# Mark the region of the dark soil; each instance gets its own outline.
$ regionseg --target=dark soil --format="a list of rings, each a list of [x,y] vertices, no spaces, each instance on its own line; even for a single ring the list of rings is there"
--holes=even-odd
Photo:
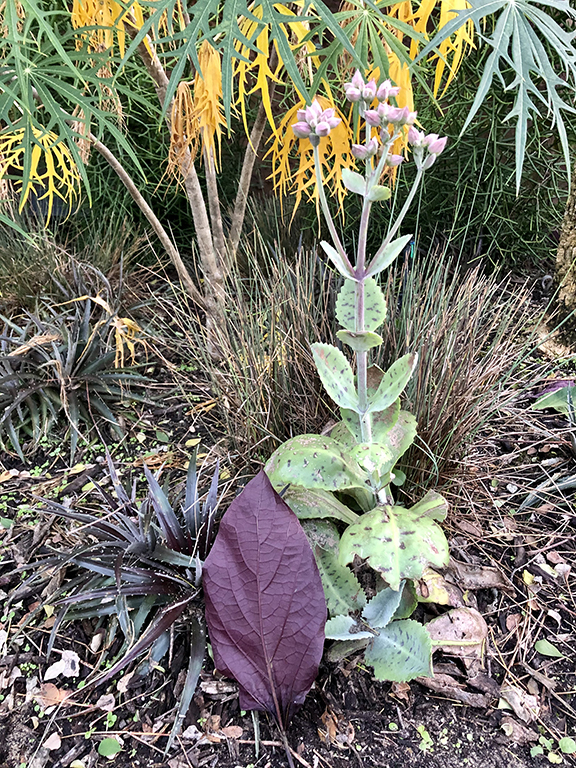
[[[533,505],[522,508],[522,499],[554,472],[555,481],[576,474],[576,466],[563,420],[546,414],[534,428],[511,418],[489,428],[452,484],[444,490],[454,508],[446,526],[454,559],[481,570],[489,566],[501,575],[500,586],[462,587],[469,605],[477,607],[489,626],[483,662],[473,671],[458,654],[434,653],[435,674],[449,686],[438,692],[418,682],[400,685],[376,681],[360,654],[340,662],[324,662],[314,687],[292,724],[287,737],[294,753],[294,764],[317,768],[425,766],[429,768],[534,766],[576,762],[571,755],[560,755],[556,741],[563,736],[576,736],[575,601],[576,544],[573,490],[555,487]],[[258,752],[252,714],[240,712],[236,687],[216,674],[208,657],[180,739],[167,757],[163,752],[182,678],[181,671],[187,639],[185,622],[178,625],[166,668],[98,687],[79,687],[98,663],[93,639],[102,629],[94,619],[60,628],[51,658],[46,660],[46,647],[53,622],[52,611],[43,607],[47,581],[21,585],[48,544],[67,550],[74,542],[68,527],[54,518],[37,514],[32,494],[76,501],[90,500],[89,480],[103,476],[102,447],[97,444],[77,456],[78,466],[71,472],[63,454],[54,461],[55,444],[50,444],[36,467],[22,467],[7,459],[0,475],[0,498],[3,518],[0,584],[2,602],[18,587],[15,600],[0,620],[0,768],[90,768],[109,765],[184,768],[203,766],[280,768],[289,765],[277,728],[261,713]],[[169,399],[162,408],[141,413],[126,444],[117,450],[127,472],[138,473],[142,455],[147,455],[156,469],[163,463],[182,477],[188,441],[207,431],[194,417],[209,400],[205,392],[196,404],[173,408]],[[81,661],[78,676],[45,680],[46,669],[61,657],[61,651],[74,651]],[[538,708],[536,718],[523,707],[505,709],[501,686],[505,684],[534,697]],[[122,750],[111,760],[98,754],[98,745],[108,735],[122,738]],[[538,639],[546,639],[559,651],[560,657],[546,656],[534,648]],[[539,756],[531,757],[530,750],[541,736],[553,739]],[[425,620],[446,612],[447,606],[426,605]],[[107,638],[111,655],[121,639]],[[72,700],[60,701],[64,692],[74,693]]]

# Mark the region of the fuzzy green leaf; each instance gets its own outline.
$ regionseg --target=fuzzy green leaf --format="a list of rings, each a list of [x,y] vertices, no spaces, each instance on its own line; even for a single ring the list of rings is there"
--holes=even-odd
[[[340,563],[346,564],[352,561],[355,555],[368,560],[370,566],[381,574],[391,588],[397,590],[402,579],[419,579],[427,565],[441,567],[447,564],[449,555],[447,542],[444,534],[427,509],[421,510],[416,507],[410,510],[397,506],[384,505],[376,508],[363,515],[357,524],[348,527],[343,533],[340,548]]]
[[[347,189],[352,192],[364,196],[366,192],[366,183],[365,179],[362,175],[347,168],[342,168],[342,181]]]
[[[432,646],[429,634],[423,626],[415,621],[409,620],[393,621],[386,627],[379,630],[379,635],[372,640],[365,653],[365,661],[373,666],[376,678],[380,680],[403,682],[408,681],[420,676],[432,676],[431,658]]]
[[[406,247],[412,238],[412,233],[396,239],[387,245],[387,247],[370,264],[366,273],[368,277],[374,277],[388,267]]]
[[[357,640],[373,638],[374,634],[367,631],[358,629],[358,625],[353,618],[347,615],[338,615],[328,620],[325,627],[325,635],[326,639],[339,640],[348,640],[352,639]]]
[[[390,588],[386,588],[377,593],[366,605],[362,612],[362,617],[371,627],[379,629],[386,627],[392,619],[399,607],[403,592],[404,583],[401,583],[399,590],[394,590]]]
[[[377,391],[374,395],[369,395],[369,406],[368,410],[371,412],[384,410],[394,403],[404,389],[410,378],[417,363],[418,355],[414,353],[405,355],[394,363],[383,376]]]
[[[313,551],[317,548],[334,553],[339,551],[340,534],[335,524],[329,520],[323,519],[306,519],[300,522]]]
[[[393,453],[387,445],[373,442],[371,443],[363,443],[350,450],[350,454],[358,463],[370,478],[375,489],[379,489],[390,484],[390,472],[395,461]]]
[[[355,412],[345,409],[341,409],[341,413],[343,420],[333,428],[330,434],[345,446],[351,448],[362,442],[362,438],[359,417]],[[394,426],[398,422],[400,410],[400,406],[399,399],[385,410],[372,414],[372,441],[389,445],[387,435]],[[395,437],[395,441],[400,439]]]
[[[313,356],[321,380],[327,392],[337,405],[353,410],[358,410],[358,397],[354,382],[354,375],[350,364],[341,351],[329,344],[316,343],[312,345]]]
[[[382,325],[386,317],[387,306],[382,291],[373,278],[366,278],[364,282],[364,304],[365,308],[364,327],[365,331],[373,332]],[[336,304],[336,316],[339,323],[347,330],[356,332],[356,296],[358,283],[351,280],[346,280],[339,293]]]
[[[326,241],[321,241],[321,245],[323,249],[341,275],[348,279],[353,279],[353,270],[348,266],[343,258],[335,248]]]
[[[375,333],[367,331],[357,332],[346,330],[339,330],[336,335],[342,342],[350,347],[356,352],[366,352],[373,348],[381,345],[383,341],[382,337]]]
[[[290,439],[277,449],[267,463],[265,470],[274,487],[292,484],[307,488],[334,491],[355,488],[367,488],[367,477],[358,464],[333,438],[317,435],[304,435]]]
[[[336,554],[332,551],[321,548],[317,546],[314,551],[323,586],[329,613],[333,616],[358,610],[362,608],[366,603],[364,592],[358,580],[347,566],[341,565]]]
[[[336,498],[330,491],[306,488],[296,485],[290,485],[283,496],[283,498],[300,520],[330,518],[341,521],[347,524],[353,524],[358,521],[359,516]],[[280,484],[274,486],[279,493],[284,486]]]
[[[368,194],[367,199],[371,202],[384,201],[388,200],[391,196],[391,191],[389,187],[385,187],[380,185],[374,185],[370,190]]]
[[[407,411],[400,410],[396,422],[393,427],[382,434],[382,430],[380,427],[381,421],[376,421],[373,427],[373,437],[375,440],[377,435],[381,441],[389,447],[394,457],[394,465],[413,443],[417,432],[417,425],[415,416]]]

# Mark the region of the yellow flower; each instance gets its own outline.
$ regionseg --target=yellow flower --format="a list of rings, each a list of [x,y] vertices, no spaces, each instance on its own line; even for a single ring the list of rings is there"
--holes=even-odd
[[[80,174],[70,151],[55,133],[32,127],[35,142],[32,146],[29,178],[20,201],[19,209],[21,212],[32,191],[37,195],[39,200],[47,199],[48,203],[47,221],[49,220],[52,212],[55,196],[63,200],[71,211],[75,202],[79,202]],[[0,134],[0,181],[9,176],[21,177],[10,180],[21,195],[23,184],[25,147],[23,143],[25,129],[21,128],[9,133]],[[44,194],[39,194],[44,190]]]

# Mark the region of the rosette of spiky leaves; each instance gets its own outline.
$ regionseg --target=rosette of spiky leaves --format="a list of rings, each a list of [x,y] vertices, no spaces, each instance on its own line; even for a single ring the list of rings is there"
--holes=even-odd
[[[47,320],[29,314],[21,323],[2,316],[4,328],[0,336],[0,443],[5,447],[7,438],[21,459],[25,460],[23,445],[29,439],[28,452],[32,452],[63,414],[70,426],[70,453],[73,460],[83,424],[92,425],[96,417],[121,438],[124,433],[113,411],[125,400],[146,400],[145,396],[129,389],[130,385],[142,388],[148,380],[133,368],[116,368],[117,351],[114,339],[114,315],[98,321],[93,317],[93,303],[88,299],[83,309],[78,306],[67,310],[46,306]]]
[[[199,609],[201,568],[214,540],[214,524],[218,506],[218,462],[206,493],[201,492],[202,479],[197,469],[195,450],[189,461],[184,494],[167,494],[145,464],[148,493],[142,502],[137,501],[135,484],[128,494],[107,451],[107,464],[114,495],[94,481],[101,498],[101,515],[77,511],[43,498],[46,512],[81,524],[83,535],[91,540],[68,552],[59,552],[37,564],[40,570],[66,566],[75,573],[52,598],[61,607],[52,632],[48,648],[49,654],[61,622],[116,615],[124,637],[124,642],[109,670],[92,680],[97,685],[104,683],[146,652],[150,655],[141,672],[160,662],[168,651],[170,631],[186,615],[185,631],[189,636],[189,655],[185,685],[178,704],[175,723],[166,749],[169,749],[181,726],[195,690],[205,650],[204,627]]]

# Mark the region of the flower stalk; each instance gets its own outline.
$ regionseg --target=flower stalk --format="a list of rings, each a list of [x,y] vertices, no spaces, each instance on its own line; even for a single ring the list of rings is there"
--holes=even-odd
[[[323,109],[317,101],[298,112],[298,122],[291,126],[297,138],[310,140],[312,145],[319,202],[335,248],[323,243],[324,248],[336,267],[346,279],[354,281],[354,333],[345,332],[344,341],[352,347],[356,360],[357,410],[362,443],[371,443],[373,431],[370,393],[368,387],[369,349],[382,341],[366,324],[367,282],[388,266],[405,247],[406,237],[393,241],[411,205],[425,172],[435,161],[446,145],[446,139],[434,134],[427,135],[414,127],[418,115],[407,108],[400,108],[389,102],[398,96],[400,90],[387,79],[379,86],[373,79],[366,83],[357,70],[351,81],[344,86],[347,100],[353,103],[365,121],[364,144],[353,145],[351,151],[356,159],[364,162],[364,175],[345,169],[341,177],[348,190],[363,196],[355,262],[353,266],[336,229],[324,191],[319,144],[340,122],[333,109]],[[391,190],[379,184],[385,167],[396,167],[404,161],[403,156],[391,154],[391,147],[406,128],[417,169],[416,178],[400,212],[374,255],[370,258],[367,252],[371,208],[373,203],[390,199]],[[372,134],[373,127],[379,128],[379,142]],[[378,161],[374,164],[373,158],[378,156]]]

